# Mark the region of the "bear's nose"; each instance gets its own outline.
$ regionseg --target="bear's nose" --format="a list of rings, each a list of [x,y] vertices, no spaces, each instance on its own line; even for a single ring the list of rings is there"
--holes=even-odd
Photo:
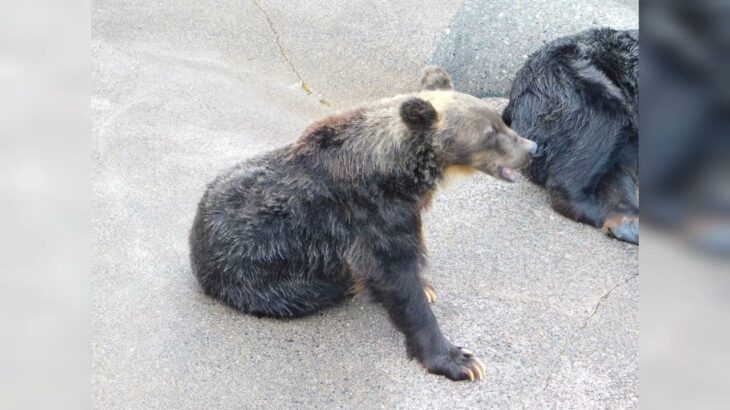
[[[530,144],[529,152],[531,156],[536,157],[540,155],[540,147],[534,142],[529,140]]]

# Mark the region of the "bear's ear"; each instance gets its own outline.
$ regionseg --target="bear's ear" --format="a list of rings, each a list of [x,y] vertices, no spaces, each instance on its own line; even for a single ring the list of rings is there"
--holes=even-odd
[[[421,84],[422,90],[453,90],[454,88],[450,75],[442,68],[437,66],[426,66],[421,73]]]
[[[425,100],[415,97],[413,97],[403,102],[400,108],[400,115],[403,121],[411,128],[429,128],[438,119],[438,114],[432,104]]]

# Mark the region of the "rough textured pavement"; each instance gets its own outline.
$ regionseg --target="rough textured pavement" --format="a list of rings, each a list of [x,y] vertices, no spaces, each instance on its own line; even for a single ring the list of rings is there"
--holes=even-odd
[[[425,220],[430,263],[428,275],[440,296],[433,309],[447,337],[477,353],[488,365],[488,378],[478,383],[456,383],[426,373],[416,362],[406,360],[402,337],[388,322],[383,310],[364,296],[304,320],[280,321],[243,316],[203,296],[188,264],[187,233],[203,188],[219,171],[245,158],[294,140],[311,120],[362,101],[409,90],[416,85],[418,68],[432,60],[451,68],[458,90],[500,96],[525,55],[547,39],[600,23],[632,28],[638,25],[638,3],[631,1],[460,1],[340,2],[310,1],[306,6],[278,0],[200,2],[187,0],[166,3],[95,1],[92,16],[92,82],[93,146],[92,405],[96,408],[392,408],[622,408],[638,406],[638,248],[606,238],[599,231],[568,221],[552,212],[542,191],[524,180],[509,185],[480,175],[442,191]]]

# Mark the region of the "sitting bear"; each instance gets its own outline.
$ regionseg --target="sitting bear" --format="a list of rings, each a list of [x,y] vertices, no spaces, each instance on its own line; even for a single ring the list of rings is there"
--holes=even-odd
[[[503,113],[504,122],[526,138],[538,143],[541,153],[527,170],[531,180],[547,189],[553,209],[571,219],[603,229],[607,234],[624,241],[639,244],[638,156],[638,111],[639,43],[637,30],[618,31],[604,28],[588,30],[575,35],[555,40],[533,54],[516,76],[510,94],[510,101]]]
[[[438,67],[425,68],[420,92],[392,97],[312,123],[294,143],[243,162],[222,174],[210,184],[200,202],[189,238],[193,271],[205,293],[245,313],[280,318],[302,316],[333,305],[357,291],[365,288],[384,306],[392,322],[405,336],[408,355],[416,358],[430,372],[455,380],[480,379],[486,374],[483,363],[468,351],[450,343],[442,334],[429,304],[436,294],[421,275],[425,262],[421,213],[446,173],[475,169],[512,182],[518,169],[526,166],[537,147],[535,143],[520,137],[482,100],[454,91],[448,74]]]

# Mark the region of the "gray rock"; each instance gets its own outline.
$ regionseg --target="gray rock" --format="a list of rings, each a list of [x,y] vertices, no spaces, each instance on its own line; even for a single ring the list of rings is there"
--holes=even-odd
[[[452,74],[456,89],[481,97],[490,96],[507,96],[514,75],[529,55],[550,40],[592,27],[605,26],[621,29],[638,28],[638,0],[588,0],[584,1],[546,0],[517,1],[511,0],[467,0],[447,28],[430,61],[443,67]]]

